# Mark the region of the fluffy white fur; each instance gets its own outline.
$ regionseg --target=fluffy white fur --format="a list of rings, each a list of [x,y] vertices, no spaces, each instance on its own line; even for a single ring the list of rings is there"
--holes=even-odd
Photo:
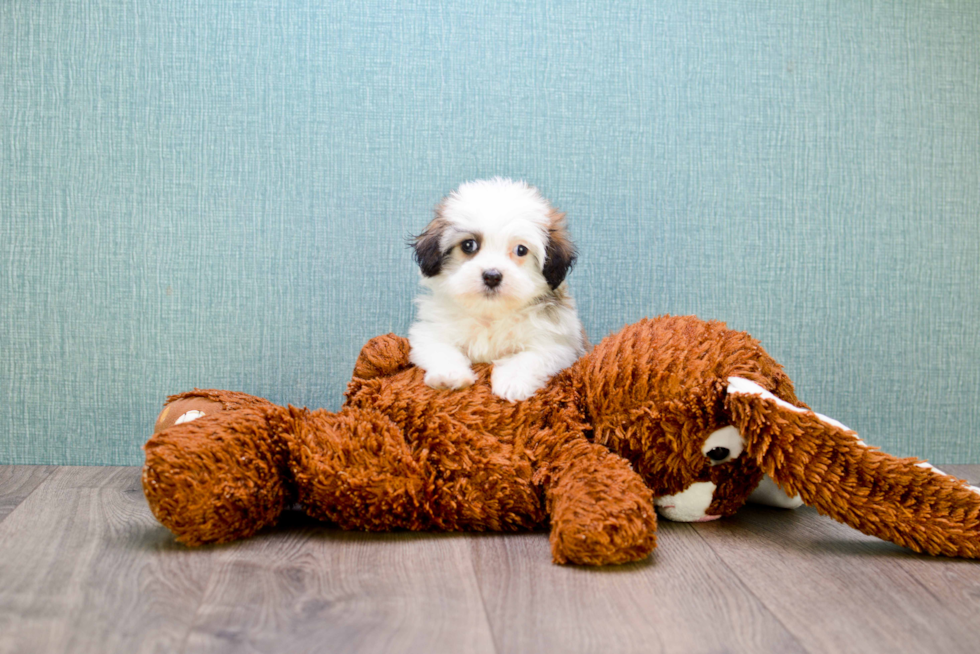
[[[526,399],[585,352],[584,333],[564,277],[576,258],[564,227],[563,215],[554,210],[536,189],[520,182],[497,178],[463,184],[440,204],[434,221],[413,241],[426,292],[417,298],[417,320],[409,330],[412,362],[426,371],[425,383],[432,387],[453,389],[468,386],[476,380],[471,363],[493,362],[492,385],[494,394],[511,401]]]

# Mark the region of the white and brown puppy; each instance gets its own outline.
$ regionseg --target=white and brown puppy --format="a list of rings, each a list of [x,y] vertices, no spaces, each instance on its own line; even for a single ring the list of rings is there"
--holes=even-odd
[[[426,371],[424,382],[431,387],[453,389],[471,385],[476,379],[471,363],[493,362],[492,388],[495,395],[513,401],[529,398],[555,374],[578,359],[585,351],[584,333],[565,279],[577,256],[566,230],[564,214],[553,208],[536,189],[523,182],[496,178],[465,183],[445,198],[436,210],[436,217],[412,243],[423,276],[422,283],[429,292],[417,297],[417,320],[409,330],[410,361]]]

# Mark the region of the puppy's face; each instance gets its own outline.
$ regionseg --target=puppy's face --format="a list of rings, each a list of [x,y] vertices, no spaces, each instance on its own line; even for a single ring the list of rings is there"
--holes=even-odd
[[[415,256],[428,286],[436,293],[452,296],[459,304],[475,310],[496,310],[521,306],[560,286],[575,259],[575,250],[568,237],[563,214],[553,209],[537,190],[524,183],[496,178],[491,180],[466,183],[446,198],[436,210],[436,217],[414,241]]]

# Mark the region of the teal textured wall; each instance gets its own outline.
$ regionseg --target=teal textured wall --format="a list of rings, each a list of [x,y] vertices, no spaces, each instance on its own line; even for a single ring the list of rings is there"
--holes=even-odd
[[[865,439],[897,454],[927,456],[937,463],[980,461],[980,2],[603,1],[325,2],[262,0],[94,0],[83,2],[4,0],[0,10],[0,463],[136,464],[164,395],[197,386],[226,387],[296,404],[337,408],[359,346],[372,335],[408,330],[417,278],[403,239],[425,225],[438,198],[463,180],[498,174],[529,179],[567,213],[582,256],[570,279],[592,340],[648,314],[694,313],[752,332],[788,368],[805,402],[859,430]]]

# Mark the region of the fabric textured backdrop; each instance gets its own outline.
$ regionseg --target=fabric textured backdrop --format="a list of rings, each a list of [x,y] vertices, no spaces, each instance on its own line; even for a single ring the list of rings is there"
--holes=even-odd
[[[297,405],[337,407],[360,345],[375,334],[407,331],[418,279],[404,237],[423,228],[439,198],[461,181],[497,174],[528,179],[567,212],[582,257],[570,280],[592,340],[646,315],[695,313],[753,333],[786,366],[804,400],[893,453],[946,462],[980,463],[980,46],[980,2],[603,1],[329,2],[262,0],[94,0],[82,3],[5,0],[0,9],[0,463],[135,464],[165,395],[196,386],[242,390]]]

